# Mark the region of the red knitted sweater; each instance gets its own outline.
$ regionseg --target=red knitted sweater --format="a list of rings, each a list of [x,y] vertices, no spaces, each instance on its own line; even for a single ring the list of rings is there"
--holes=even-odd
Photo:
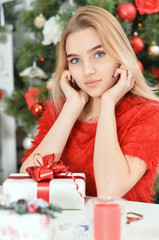
[[[135,156],[145,161],[147,165],[147,171],[144,175],[130,191],[123,197],[128,200],[144,202],[152,202],[153,200],[152,196],[154,192],[152,187],[156,177],[159,157],[159,102],[147,100],[146,99],[128,94],[124,100],[116,109],[116,115],[118,139],[123,153],[131,156]],[[86,194],[89,196],[96,196],[96,188],[93,167],[93,155],[96,129],[97,123],[88,123],[77,120],[72,129],[71,133],[61,157],[65,165],[69,166],[69,170],[73,172],[84,172],[86,175]],[[40,122],[39,120],[38,134],[35,138],[34,145],[31,149],[27,150],[27,155],[21,160],[24,161],[27,157],[38,145],[40,143],[55,121],[56,117],[55,111],[51,108],[49,103],[48,106],[44,112]]]

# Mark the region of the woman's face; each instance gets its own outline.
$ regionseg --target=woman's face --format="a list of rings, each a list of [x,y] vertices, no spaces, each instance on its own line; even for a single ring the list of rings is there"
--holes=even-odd
[[[76,81],[77,85],[91,97],[101,97],[103,93],[109,89],[115,84],[115,80],[112,76],[117,68],[118,68],[119,64],[107,54],[104,48],[102,47],[100,38],[97,32],[92,28],[87,28],[74,33],[69,35],[66,41],[66,51],[68,62],[68,67],[73,79]]]

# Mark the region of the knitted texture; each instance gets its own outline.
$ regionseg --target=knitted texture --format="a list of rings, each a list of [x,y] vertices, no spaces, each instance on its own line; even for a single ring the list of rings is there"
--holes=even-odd
[[[155,101],[147,100],[143,98],[127,94],[126,98],[123,101],[116,109],[116,117],[118,138],[120,146],[124,154],[142,159],[147,165],[147,170],[145,174],[127,194],[123,197],[128,200],[132,201],[149,202],[153,201],[152,195],[154,195],[153,184],[157,175],[158,162],[159,158],[159,103]],[[93,167],[93,157],[95,138],[97,123],[88,123],[77,120],[73,127],[61,157],[61,160],[68,166],[70,171],[75,172],[82,172],[86,174],[86,195],[91,196],[96,196],[96,188]],[[30,149],[26,151],[26,156],[21,160],[24,161],[39,144],[52,126],[56,119],[54,105],[48,102],[48,106],[44,112],[42,117],[38,124],[40,124],[38,128],[39,132],[33,143],[34,146]]]

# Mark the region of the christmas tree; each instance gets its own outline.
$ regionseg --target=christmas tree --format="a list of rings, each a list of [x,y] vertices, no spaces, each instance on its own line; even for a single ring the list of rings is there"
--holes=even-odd
[[[6,113],[16,118],[17,122],[22,126],[27,133],[31,133],[33,128],[41,115],[44,108],[44,102],[46,101],[53,77],[53,72],[55,67],[56,57],[56,45],[60,37],[60,34],[74,12],[79,6],[86,5],[94,5],[102,7],[106,9],[114,15],[115,15],[123,27],[128,37],[137,56],[139,65],[143,72],[149,85],[158,87],[159,71],[158,61],[159,59],[159,47],[157,44],[157,40],[159,37],[159,7],[157,2],[154,0],[150,7],[149,1],[143,1],[137,0],[133,1],[111,0],[92,0],[62,1],[50,0],[46,1],[42,0],[32,0],[32,10],[22,10],[18,21],[23,25],[24,32],[29,32],[15,59],[15,65],[17,72],[15,77],[16,81],[16,89],[11,96],[5,99],[6,106],[5,109]],[[157,90],[155,94],[159,94]]]
[[[35,125],[41,116],[42,113],[45,108],[45,102],[48,97],[49,89],[52,83],[56,59],[56,45],[60,39],[60,35],[65,26],[77,8],[83,5],[96,5],[104,8],[113,14],[119,21],[123,27],[129,39],[138,59],[138,63],[144,75],[148,85],[155,87],[155,93],[159,95],[158,87],[159,73],[159,47],[158,43],[159,35],[159,3],[155,0],[150,1],[148,0],[141,1],[141,0],[130,1],[116,0],[72,0],[66,1],[46,0],[32,0],[32,10],[22,10],[19,20],[23,26],[25,33],[28,32],[28,35],[20,49],[15,60],[16,70],[17,68],[16,81],[16,89],[11,96],[5,99],[5,109],[6,113],[16,118],[18,124],[22,126],[27,133],[31,133]]]

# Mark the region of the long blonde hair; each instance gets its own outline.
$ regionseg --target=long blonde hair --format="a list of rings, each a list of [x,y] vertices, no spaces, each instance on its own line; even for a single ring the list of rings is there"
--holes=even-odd
[[[158,100],[154,93],[146,83],[143,75],[138,65],[136,56],[132,48],[130,43],[125,34],[121,26],[115,17],[106,10],[102,8],[95,6],[85,6],[79,8],[73,16],[67,25],[62,35],[60,43],[59,43],[57,55],[58,55],[57,63],[52,91],[52,95],[53,99],[57,112],[60,112],[62,105],[61,99],[64,99],[65,97],[60,87],[60,79],[63,71],[68,68],[68,64],[66,54],[65,46],[67,38],[70,34],[89,27],[92,27],[96,30],[100,37],[101,41],[103,47],[110,56],[115,60],[126,67],[133,75],[136,82],[130,92],[137,95],[150,99]]]

